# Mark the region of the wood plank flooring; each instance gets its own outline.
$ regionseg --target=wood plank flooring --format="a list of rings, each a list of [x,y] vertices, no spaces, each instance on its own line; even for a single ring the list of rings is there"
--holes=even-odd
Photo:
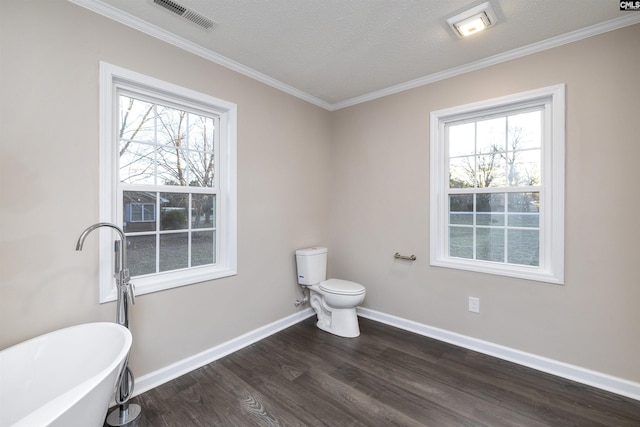
[[[230,355],[134,398],[133,402],[141,404],[143,412],[138,427],[235,426],[606,426],[640,426],[640,402],[583,385],[369,320],[360,318],[361,336],[354,339],[340,338],[317,329],[313,317]]]

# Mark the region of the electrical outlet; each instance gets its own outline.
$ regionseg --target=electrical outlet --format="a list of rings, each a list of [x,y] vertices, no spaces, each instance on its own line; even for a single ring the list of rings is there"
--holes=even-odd
[[[479,313],[480,311],[480,302],[479,298],[473,297],[469,297],[468,309],[470,312]]]

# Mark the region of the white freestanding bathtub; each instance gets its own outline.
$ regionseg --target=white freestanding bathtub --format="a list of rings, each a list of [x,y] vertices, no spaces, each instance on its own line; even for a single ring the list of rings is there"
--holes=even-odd
[[[100,322],[83,324],[55,331],[10,347],[0,352],[0,427],[24,427],[57,426],[99,427],[103,425],[108,407],[113,395],[121,369],[131,347],[132,337],[128,329],[115,323]]]

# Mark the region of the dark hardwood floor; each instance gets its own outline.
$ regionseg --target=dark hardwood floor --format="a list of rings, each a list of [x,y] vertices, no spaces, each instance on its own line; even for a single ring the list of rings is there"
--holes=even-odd
[[[138,427],[227,426],[541,426],[640,426],[640,401],[629,399],[372,321],[360,318],[361,336],[354,339],[340,338],[317,329],[313,317],[230,355],[134,398],[144,411]]]

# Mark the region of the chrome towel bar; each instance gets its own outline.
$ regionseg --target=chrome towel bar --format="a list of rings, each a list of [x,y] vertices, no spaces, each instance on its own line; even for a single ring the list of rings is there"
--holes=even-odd
[[[397,252],[394,254],[394,258],[397,259],[401,259],[405,260],[414,261],[417,259],[415,255],[412,254],[411,256],[404,256]]]

